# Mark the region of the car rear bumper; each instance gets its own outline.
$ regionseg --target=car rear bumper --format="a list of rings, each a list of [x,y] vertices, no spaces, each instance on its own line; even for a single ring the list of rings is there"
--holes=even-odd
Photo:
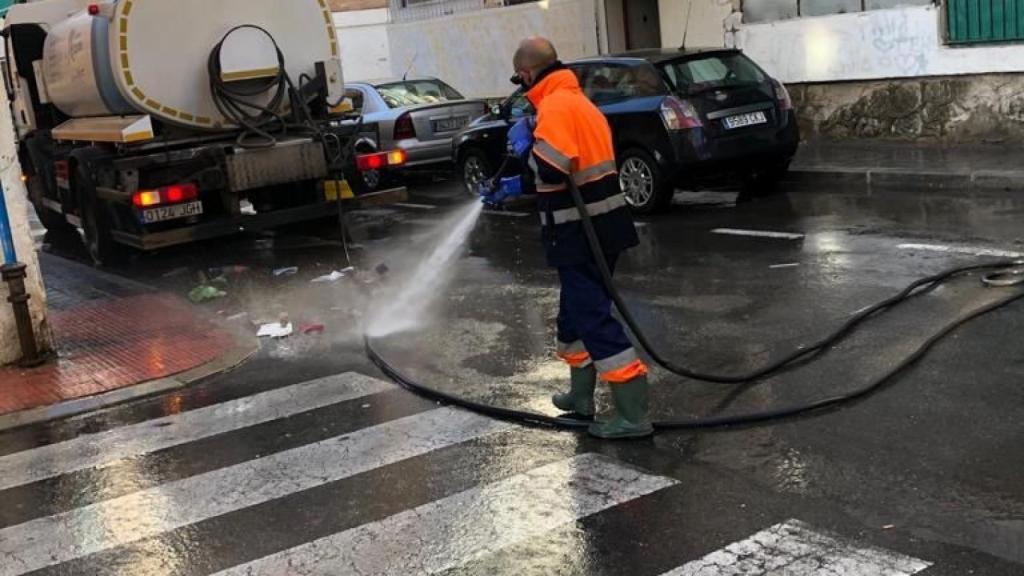
[[[800,139],[799,129],[793,111],[789,113],[782,126],[756,130],[747,130],[733,135],[707,138],[703,130],[691,130],[672,134],[672,156],[669,160],[669,170],[679,182],[691,182],[708,178],[739,177],[769,167],[773,167],[789,161],[796,153]]]
[[[431,164],[451,162],[453,158],[453,148],[451,139],[442,139],[433,141],[405,140],[396,142],[395,146],[405,151],[407,155],[405,167],[413,167]]]

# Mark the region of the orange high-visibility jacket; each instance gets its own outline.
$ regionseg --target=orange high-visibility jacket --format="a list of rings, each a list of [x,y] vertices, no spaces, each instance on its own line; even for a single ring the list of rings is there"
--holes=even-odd
[[[545,71],[526,95],[537,110],[535,141],[529,162],[538,193],[538,200],[543,226],[543,239],[549,263],[554,267],[581,264],[592,258],[583,232],[579,213],[567,188],[567,178],[571,178],[579,188],[595,225],[604,251],[609,254],[616,254],[636,245],[638,240],[630,212],[619,186],[611,131],[607,120],[597,107],[585,96],[574,73],[560,64]]]

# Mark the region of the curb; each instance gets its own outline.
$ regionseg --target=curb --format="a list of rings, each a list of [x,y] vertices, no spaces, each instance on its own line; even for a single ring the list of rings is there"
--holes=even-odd
[[[0,415],[0,431],[7,431],[12,429],[91,412],[180,388],[214,375],[232,370],[254,355],[259,349],[258,342],[249,346],[237,345],[216,359],[179,374],[128,386],[123,388],[87,397],[68,400],[51,405]]]
[[[868,194],[875,192],[931,192],[996,193],[1024,191],[1024,170],[986,170],[967,173],[910,171],[897,169],[873,168],[854,168],[842,166],[805,166],[795,165],[786,176],[785,183],[799,186],[816,185],[842,185],[850,191]]]

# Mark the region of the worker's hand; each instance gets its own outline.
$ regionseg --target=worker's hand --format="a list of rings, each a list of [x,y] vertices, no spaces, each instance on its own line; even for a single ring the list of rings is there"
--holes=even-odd
[[[481,199],[484,204],[491,206],[499,206],[508,201],[522,196],[522,180],[520,176],[514,176],[501,179],[496,186],[492,186],[490,182],[481,183],[480,191]]]
[[[534,142],[534,137],[533,133],[534,129],[533,120],[530,118],[522,118],[513,125],[508,134],[508,141],[509,147],[513,155],[521,160],[525,160],[530,152]]]

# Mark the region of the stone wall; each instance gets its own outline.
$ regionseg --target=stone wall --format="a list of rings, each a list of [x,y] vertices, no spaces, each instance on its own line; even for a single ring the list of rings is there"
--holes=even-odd
[[[848,138],[873,138],[950,143],[988,143],[1001,142],[1024,143],[1024,74],[991,74],[875,81],[789,85],[805,137]]]

